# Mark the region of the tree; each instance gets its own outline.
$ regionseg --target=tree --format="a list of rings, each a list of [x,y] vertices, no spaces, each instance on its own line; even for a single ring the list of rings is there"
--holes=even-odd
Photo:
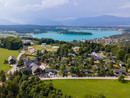
[[[130,67],[130,58],[128,58],[127,63],[129,69]]]
[[[75,73],[74,67],[71,67],[70,69],[70,73],[73,74]]]
[[[60,66],[60,71],[62,75],[63,77],[65,73],[65,70],[64,72],[65,66],[63,65]]]
[[[90,60],[90,64],[93,65],[94,65],[94,57],[91,57]]]
[[[121,49],[119,51],[118,49],[117,56],[118,61],[119,60],[123,60],[123,59],[125,55],[125,50]]]
[[[19,67],[24,65],[23,59],[21,57],[20,59],[17,66]]]
[[[21,48],[22,46],[22,40],[20,38],[12,37],[9,37],[5,38],[2,40],[3,48],[6,48],[10,50],[17,50]]]
[[[80,71],[78,67],[75,67],[75,69],[76,75],[80,75]]]
[[[108,75],[109,74],[111,76],[115,75],[114,74],[112,69],[109,69]]]
[[[5,80],[6,82],[6,77],[4,71],[2,69],[0,72],[0,81],[4,82]]]
[[[100,75],[105,75],[106,74],[105,69],[102,68],[100,71]]]
[[[124,77],[125,78],[122,74],[118,77],[118,81],[122,82],[120,83],[125,83]]]
[[[111,62],[108,64],[108,68],[111,69],[113,68],[113,62]]]
[[[4,60],[4,64],[8,64],[8,60]]]

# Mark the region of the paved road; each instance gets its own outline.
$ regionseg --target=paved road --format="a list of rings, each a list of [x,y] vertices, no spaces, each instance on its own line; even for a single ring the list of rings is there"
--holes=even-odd
[[[74,77],[68,76],[70,77],[59,77],[47,78],[42,78],[42,77],[39,79],[44,80],[51,80],[64,79],[114,79],[112,80],[117,79],[119,78],[117,77]],[[130,80],[130,76],[129,78],[125,78],[125,80]]]
[[[16,60],[16,64],[10,66],[13,66],[13,68],[7,72],[8,75],[10,72],[14,73],[17,69],[17,65],[20,58],[25,52],[25,48],[27,47],[23,46],[23,48],[19,54]]]

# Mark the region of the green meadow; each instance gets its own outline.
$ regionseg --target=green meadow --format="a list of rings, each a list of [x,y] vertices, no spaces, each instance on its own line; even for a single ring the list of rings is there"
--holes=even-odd
[[[8,66],[10,65],[8,64],[4,64],[4,60],[8,60],[8,57],[12,55],[13,55],[16,59],[19,53],[19,51],[15,51],[6,49],[0,48],[0,70],[4,70],[6,72],[10,70],[12,68]]]
[[[122,84],[123,83],[118,82],[118,80],[95,80],[97,79],[91,80],[86,80],[83,79],[79,80],[52,80],[51,82],[53,83],[54,87],[61,89],[63,93],[73,96],[73,98],[85,98],[85,95],[89,94],[98,95],[101,93],[103,93],[104,96],[106,96],[106,98],[130,98],[130,82]]]

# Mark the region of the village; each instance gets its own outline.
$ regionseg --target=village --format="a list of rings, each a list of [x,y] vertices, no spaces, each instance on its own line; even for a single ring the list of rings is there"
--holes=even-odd
[[[49,79],[56,77],[117,77],[121,75],[121,74],[125,76],[129,76],[128,71],[126,67],[126,64],[122,61],[117,61],[115,56],[110,52],[106,53],[105,51],[101,51],[97,52],[93,51],[93,52],[88,54],[85,56],[78,56],[77,54],[80,49],[80,47],[73,47],[73,52],[68,53],[66,57],[60,55],[56,56],[54,54],[59,48],[59,46],[56,46],[48,45],[45,43],[40,44],[42,45],[35,45],[35,43],[33,41],[29,40],[22,40],[24,44],[25,43],[30,43],[30,46],[26,46],[24,53],[20,58],[18,63],[17,64],[16,70],[20,70],[22,73],[23,74],[31,74],[35,76],[39,76],[41,78],[51,78]],[[14,64],[16,62],[16,58],[14,56],[10,56],[8,60],[8,61],[10,64]]]

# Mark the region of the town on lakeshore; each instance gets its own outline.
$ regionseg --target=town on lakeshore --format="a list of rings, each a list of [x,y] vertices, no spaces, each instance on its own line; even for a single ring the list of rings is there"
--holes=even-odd
[[[0,84],[2,88],[3,86],[4,81],[11,81],[16,79],[15,76],[19,77],[20,81],[19,82],[27,76],[29,81],[30,78],[33,79],[35,78],[41,81],[58,80],[71,80],[69,79],[76,80],[85,80],[87,79],[94,80],[94,79],[110,81],[111,80],[118,80],[122,83],[125,83],[130,80],[130,48],[129,29],[127,28],[123,28],[122,31],[124,33],[117,35],[113,35],[113,36],[94,39],[86,40],[85,39],[81,40],[65,41],[55,40],[51,38],[42,38],[40,39],[35,37],[27,36],[26,32],[23,36],[15,36],[12,34],[14,36],[6,35],[1,35],[0,40],[0,55],[1,53],[0,62],[1,66],[0,67],[1,71],[0,72],[1,73],[0,77],[1,81]],[[53,31],[64,31],[64,29],[54,29],[53,27]],[[76,35],[82,35],[78,31]],[[71,95],[66,95],[68,96],[71,98]],[[109,28],[105,28],[106,31]],[[86,33],[84,35],[88,36]],[[75,34],[76,32],[72,33]],[[76,26],[75,29],[77,28]],[[119,29],[114,29],[117,30]],[[62,96],[64,95],[59,95]],[[103,96],[105,95],[100,95]]]
[[[130,98],[130,0],[0,0],[0,98]]]

